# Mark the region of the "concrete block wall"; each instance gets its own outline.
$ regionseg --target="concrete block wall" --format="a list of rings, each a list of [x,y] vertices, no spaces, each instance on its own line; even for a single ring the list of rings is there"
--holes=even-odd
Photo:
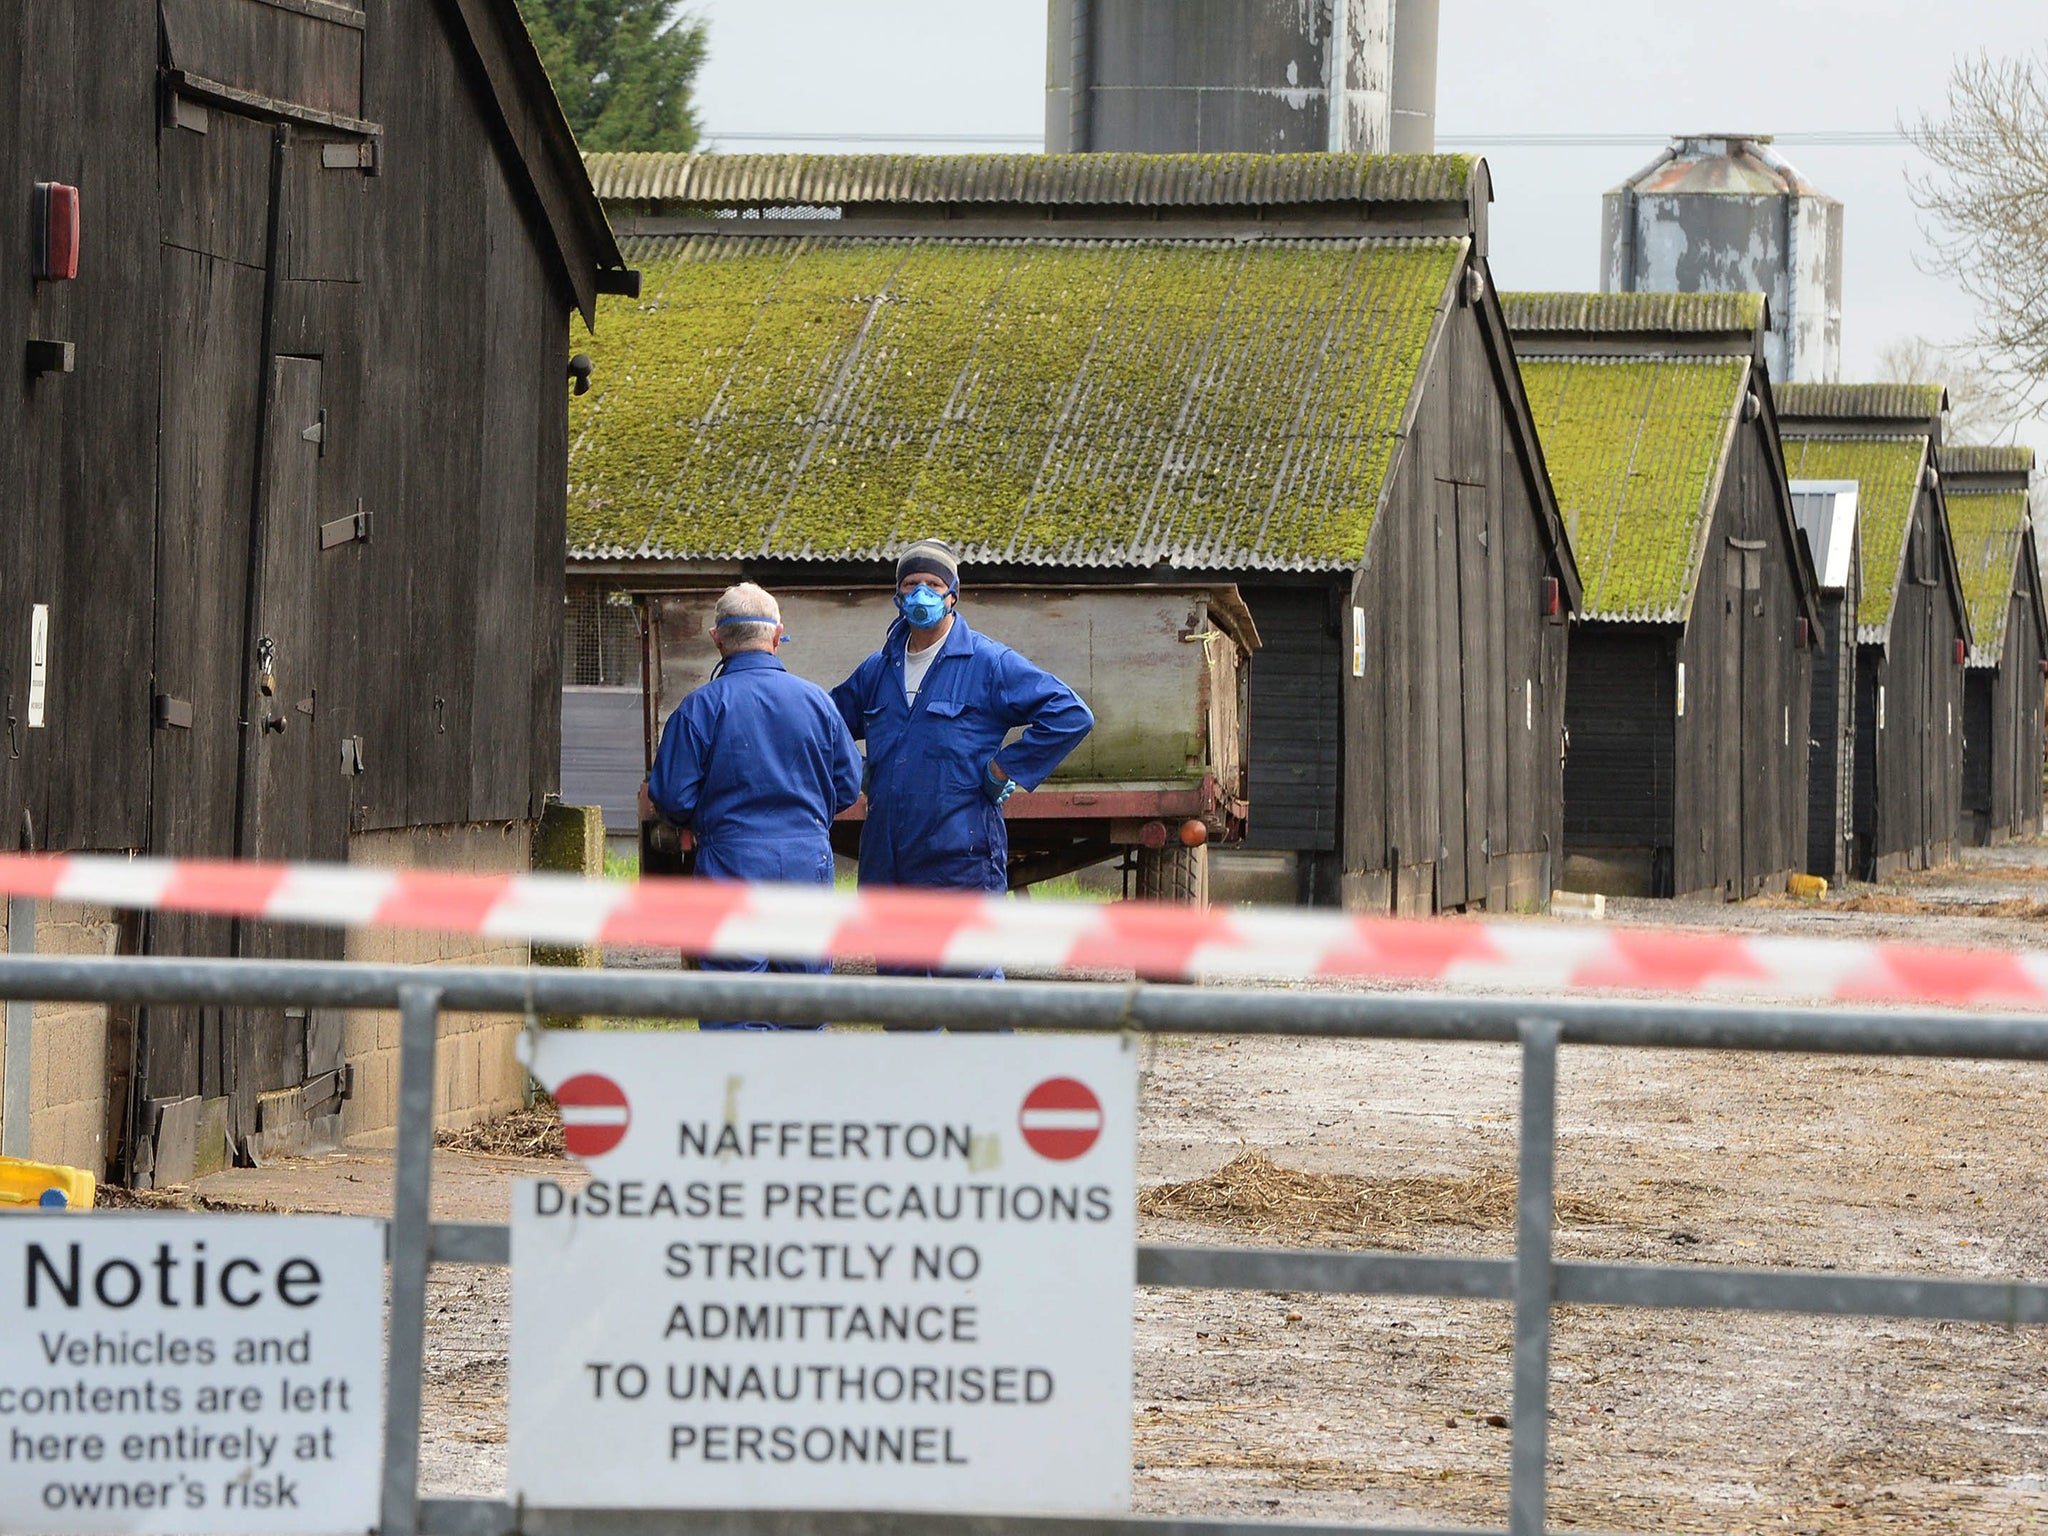
[[[49,1003],[34,1007],[29,1158],[84,1168],[102,1174],[107,1116],[108,1010],[103,1004]],[[36,950],[40,954],[86,956],[117,954],[121,928],[111,909],[42,903],[37,908]],[[6,946],[7,903],[0,901],[0,949]],[[0,1037],[0,1070],[4,1070],[5,1039]]]
[[[520,1015],[443,1014],[435,1075],[437,1122],[442,1129],[457,1129],[507,1114],[525,1104],[525,1076],[514,1055],[514,1042],[525,1021]],[[523,873],[531,866],[532,825],[520,822],[395,829],[358,833],[351,838],[350,863],[374,867],[420,868],[477,874]],[[343,1107],[343,1138],[353,1145],[388,1146],[395,1142],[400,1022],[396,1011],[351,1012],[344,1029],[344,1056],[354,1072],[353,1094]],[[345,954],[349,961],[437,966],[528,965],[528,947],[523,943],[470,935],[357,929],[349,934]]]

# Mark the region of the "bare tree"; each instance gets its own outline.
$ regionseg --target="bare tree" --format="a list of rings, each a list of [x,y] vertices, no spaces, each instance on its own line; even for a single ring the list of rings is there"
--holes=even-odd
[[[1968,348],[1941,346],[1921,336],[1908,336],[1889,343],[1879,352],[1876,373],[1881,381],[1897,383],[1939,383],[1946,387],[1950,405],[1947,437],[1959,443],[1988,443],[2007,435],[2029,411],[2012,393],[2003,379]]]
[[[2027,405],[2048,399],[2048,47],[2036,55],[1997,60],[1984,53],[1958,63],[1952,76],[1943,117],[1922,116],[1910,134],[1935,168],[1932,174],[1911,179],[1913,198],[1927,220],[1934,270],[1951,277],[1975,300],[1979,311],[1977,344],[1987,366]]]

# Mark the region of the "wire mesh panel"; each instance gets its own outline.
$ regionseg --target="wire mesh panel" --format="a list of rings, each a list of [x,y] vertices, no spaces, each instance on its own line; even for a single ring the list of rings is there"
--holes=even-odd
[[[564,682],[574,686],[609,686],[639,688],[641,681],[641,654],[638,611],[629,593],[607,590],[596,583],[571,583],[565,599]]]

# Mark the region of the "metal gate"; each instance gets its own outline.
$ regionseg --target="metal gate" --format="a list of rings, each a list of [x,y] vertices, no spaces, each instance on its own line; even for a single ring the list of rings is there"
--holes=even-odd
[[[2048,1061],[2048,1019],[1901,1011],[1782,1010],[1694,1004],[1201,988],[1166,984],[1010,983],[741,974],[416,969],[323,963],[0,957],[0,998],[249,1007],[400,1008],[403,1022],[397,1177],[390,1237],[391,1315],[381,1536],[625,1536],[678,1531],[758,1536],[964,1532],[987,1536],[1115,1536],[1119,1532],[1225,1536],[1342,1531],[1390,1536],[1409,1528],[1099,1517],[971,1517],[893,1513],[536,1511],[489,1499],[421,1499],[417,1482],[428,1266],[509,1263],[508,1227],[430,1221],[434,1062],[439,1014],[448,1010],[655,1017],[754,1017],[804,1024],[850,1019],[960,1030],[1095,1030],[1517,1044],[1522,1054],[1515,1257],[1140,1245],[1135,1270],[1139,1285],[1455,1298],[1501,1302],[1514,1310],[1510,1536],[1537,1536],[1544,1528],[1551,1314],[1557,1306],[1590,1305],[1901,1317],[2018,1326],[2048,1325],[2048,1284],[1729,1267],[1557,1262],[1552,1255],[1557,1059],[1563,1045]]]

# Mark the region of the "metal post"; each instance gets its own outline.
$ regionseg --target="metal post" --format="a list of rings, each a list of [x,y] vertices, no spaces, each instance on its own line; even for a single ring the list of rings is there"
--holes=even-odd
[[[33,1030],[34,1001],[24,998],[9,998],[5,1010],[4,1084],[0,1084],[0,1156],[28,1159],[31,1150]],[[33,898],[13,897],[8,900],[8,952],[17,956],[35,953],[36,903]]]
[[[410,983],[399,990],[402,1023],[397,1152],[390,1259],[390,1317],[383,1481],[379,1536],[417,1536],[419,1510],[418,1473],[427,1276],[431,1259],[431,1166],[434,1126],[435,1059],[442,992],[436,987]]]
[[[1513,1390],[1511,1432],[1510,1536],[1543,1536],[1545,1525],[1550,1314],[1554,1288],[1553,1243],[1557,1056],[1561,1027],[1554,1019],[1522,1020],[1519,1029],[1523,1045],[1514,1298]]]

